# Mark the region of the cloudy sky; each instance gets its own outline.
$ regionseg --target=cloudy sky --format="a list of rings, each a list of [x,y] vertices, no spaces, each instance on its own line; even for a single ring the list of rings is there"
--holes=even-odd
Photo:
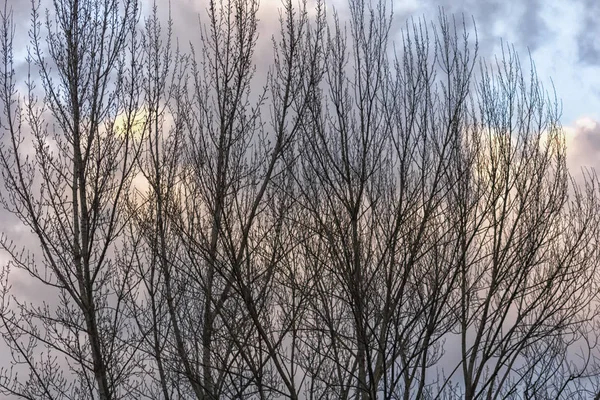
[[[473,17],[477,25],[482,55],[487,56],[497,53],[502,41],[513,44],[524,59],[531,53],[541,79],[548,85],[553,82],[564,106],[563,121],[564,125],[573,125],[578,119],[585,118],[600,120],[600,1],[596,0],[395,0],[394,9],[397,22],[413,16],[436,19],[439,7],[443,7],[446,12]],[[175,27],[180,37],[191,38],[198,19],[198,15],[203,13],[206,5],[204,0],[171,0]],[[278,0],[261,0],[261,19],[263,30],[276,25]],[[326,4],[333,4],[338,7],[343,7],[345,0],[326,0]]]
[[[563,111],[561,120],[567,136],[569,163],[574,174],[579,175],[581,167],[594,167],[600,170],[600,0],[394,0],[395,22],[401,27],[408,18],[422,18],[436,21],[440,7],[448,13],[460,17],[464,15],[468,21],[472,16],[477,26],[481,58],[490,58],[499,53],[502,43],[513,44],[525,64],[529,53],[535,63],[539,77],[547,88],[555,87],[558,98],[562,100]],[[208,0],[156,0],[159,8],[166,18],[170,1],[175,34],[182,45],[198,41],[199,29],[199,18],[204,19]],[[15,37],[15,52],[17,75],[26,78],[27,67],[23,59],[27,52],[31,0],[8,0],[8,7],[12,10],[16,28]],[[260,38],[256,58],[259,75],[272,58],[270,37],[278,27],[278,9],[281,0],[261,0],[260,21]],[[26,243],[29,231],[17,222],[16,218],[0,209],[0,223],[4,226],[3,230],[19,243]],[[15,289],[25,295],[34,292],[26,281],[19,280]],[[347,0],[325,0],[326,4],[342,11]],[[153,0],[142,0],[146,16]],[[0,265],[8,261],[7,255],[0,251]],[[42,7],[53,4],[51,0],[42,0]],[[400,37],[390,39],[400,42]]]
[[[477,26],[481,57],[491,57],[499,53],[502,42],[512,44],[524,61],[530,53],[540,77],[548,89],[554,86],[563,107],[562,122],[566,132],[569,149],[569,160],[575,174],[581,166],[600,167],[600,0],[395,0],[394,7],[396,21],[400,23],[410,17],[436,19],[440,6],[448,13],[474,19]],[[206,0],[171,0],[176,33],[181,38],[192,39],[197,26],[198,16],[205,12]],[[263,41],[271,36],[269,30],[278,26],[276,20],[279,0],[261,0],[261,24]],[[326,4],[344,7],[345,0],[326,0]],[[269,44],[267,39],[265,51]]]
[[[443,7],[446,12],[473,18],[477,25],[480,43],[480,56],[491,57],[499,52],[502,41],[512,44],[524,60],[529,52],[536,65],[539,77],[547,87],[554,85],[558,98],[562,100],[563,109],[562,120],[569,146],[569,160],[574,173],[583,166],[600,168],[600,0],[395,0],[394,8],[396,21],[400,23],[410,17],[436,19],[439,8]],[[175,33],[183,44],[198,39],[198,17],[203,18],[207,0],[170,0]],[[31,0],[8,0],[8,7],[12,8],[17,28],[15,50],[17,62],[26,54]],[[261,44],[258,57],[265,61],[260,52],[269,52],[269,37],[277,26],[279,0],[261,0]],[[28,233],[4,212],[0,211],[0,223],[9,234],[22,239]],[[345,0],[325,0],[326,4],[344,7]],[[18,72],[22,77],[26,72],[25,63],[17,64]],[[27,293],[27,283],[23,281],[20,288],[15,288],[18,292]],[[161,9],[166,12],[167,0],[157,0]],[[7,261],[6,255],[0,252],[0,265]],[[48,0],[42,0],[43,4],[52,2]],[[151,0],[144,0],[147,7]]]
[[[554,86],[563,106],[562,122],[567,132],[571,159],[575,168],[583,165],[600,166],[600,0],[393,0],[396,21],[400,23],[411,17],[436,19],[439,8],[443,7],[446,12],[473,18],[477,24],[481,57],[491,57],[499,52],[502,41],[513,45],[524,60],[530,52],[540,78],[547,87]],[[196,41],[198,32],[198,18],[205,12],[207,0],[170,0],[175,32],[181,43]],[[9,7],[12,7],[18,27],[16,53],[24,56],[26,50],[30,0],[8,0]],[[262,51],[269,52],[269,40],[273,29],[278,27],[277,19],[280,0],[261,0],[261,29]],[[345,0],[326,0],[326,4],[344,8]],[[160,9],[166,12],[168,0],[157,0]],[[147,7],[153,0],[142,0]],[[42,3],[52,3],[48,0],[42,0]]]
[[[395,21],[400,27],[409,18],[422,18],[436,20],[440,8],[459,17],[463,15],[469,20],[472,15],[477,27],[481,57],[490,58],[499,53],[503,42],[513,45],[524,61],[531,55],[537,69],[539,77],[548,89],[554,87],[563,107],[562,122],[567,136],[569,165],[576,176],[582,167],[594,167],[600,169],[600,0],[394,0]],[[199,19],[204,19],[208,0],[156,0],[159,8],[166,18],[170,1],[175,34],[181,44],[198,41]],[[15,53],[17,74],[22,78],[26,77],[27,69],[24,58],[27,52],[31,0],[8,0],[8,8],[12,10],[16,28],[15,39]],[[260,23],[260,38],[257,53],[258,75],[272,57],[270,37],[278,27],[278,9],[281,0],[261,0]],[[0,219],[5,231],[19,242],[25,242],[28,230],[18,224],[15,218],[0,209]],[[347,0],[325,0],[326,4],[342,11]],[[142,0],[146,15],[153,0]],[[4,264],[7,260],[6,254],[0,253],[0,263]],[[27,283],[23,282],[20,292],[28,293]],[[42,7],[53,4],[51,0],[42,0]],[[400,37],[392,39],[399,43]]]

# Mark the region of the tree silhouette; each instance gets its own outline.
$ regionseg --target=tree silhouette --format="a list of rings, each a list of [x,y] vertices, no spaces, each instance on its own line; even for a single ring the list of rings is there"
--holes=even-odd
[[[324,3],[282,1],[278,32],[272,38],[273,59],[267,72],[256,69],[259,2],[240,0],[208,1],[195,42],[186,52],[173,37],[173,20],[162,20],[157,4],[143,17],[137,0],[57,0],[47,14],[33,1],[26,91],[20,92],[14,67],[12,14],[6,6],[2,15],[1,132],[2,205],[28,228],[37,244],[22,246],[3,233],[0,243],[11,259],[2,271],[0,329],[13,363],[0,372],[0,391],[10,396],[34,399],[220,399],[224,398],[359,399],[505,399],[586,398],[595,394],[599,376],[595,354],[597,314],[598,181],[591,171],[578,184],[568,172],[558,102],[545,91],[533,67],[524,70],[515,51],[506,45],[494,61],[479,59],[476,31],[464,21],[441,13],[436,23],[411,20],[397,37],[390,37],[394,23],[389,3],[348,0],[347,20]],[[44,290],[43,299],[23,300],[12,289],[15,270],[29,274]]]

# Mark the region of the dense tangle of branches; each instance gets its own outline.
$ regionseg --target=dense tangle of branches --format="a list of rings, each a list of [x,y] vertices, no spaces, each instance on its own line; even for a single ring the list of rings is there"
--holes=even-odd
[[[390,38],[394,21],[387,1],[350,0],[343,17],[319,0],[312,3],[283,0],[269,71],[257,70],[258,0],[208,0],[195,41],[187,52],[172,36],[172,21],[161,21],[157,6],[143,17],[137,0],[55,0],[48,14],[33,0],[25,82],[15,71],[12,12],[5,7],[0,26],[0,160],[2,205],[31,232],[30,243],[15,243],[7,232],[0,237],[0,246],[11,258],[0,274],[0,332],[4,339],[0,392],[16,398],[57,399],[524,399],[593,398],[600,378],[596,357],[597,271],[600,224],[598,181],[593,172],[575,180],[566,168],[566,150],[557,101],[544,90],[533,68],[524,68],[512,47],[491,61],[478,58],[476,31],[461,19],[441,14],[435,23],[415,19]],[[14,292],[15,276],[28,278],[39,291],[26,298]]]

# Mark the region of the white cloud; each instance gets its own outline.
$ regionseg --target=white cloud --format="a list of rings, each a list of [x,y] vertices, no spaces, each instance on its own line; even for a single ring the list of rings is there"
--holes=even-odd
[[[576,175],[581,168],[593,168],[600,171],[600,121],[590,117],[581,117],[571,125],[564,127],[565,137],[567,148],[567,162],[572,173]]]

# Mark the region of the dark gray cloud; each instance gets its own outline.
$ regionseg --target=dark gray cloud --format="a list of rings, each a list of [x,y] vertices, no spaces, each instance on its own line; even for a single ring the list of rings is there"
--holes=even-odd
[[[469,23],[472,17],[476,24],[481,52],[485,56],[493,53],[502,40],[514,45],[519,49],[533,51],[552,39],[553,35],[542,15],[544,8],[545,0],[523,0],[519,1],[493,0],[419,0],[420,7],[416,12],[423,12],[427,15],[432,15],[438,8],[442,8],[447,14],[464,15]]]
[[[582,20],[577,37],[578,55],[580,62],[590,65],[600,65],[600,0],[581,0],[583,13]]]
[[[523,2],[524,10],[517,22],[516,32],[522,45],[533,51],[552,38],[552,34],[543,18],[541,14],[542,6],[541,0],[528,0]]]

